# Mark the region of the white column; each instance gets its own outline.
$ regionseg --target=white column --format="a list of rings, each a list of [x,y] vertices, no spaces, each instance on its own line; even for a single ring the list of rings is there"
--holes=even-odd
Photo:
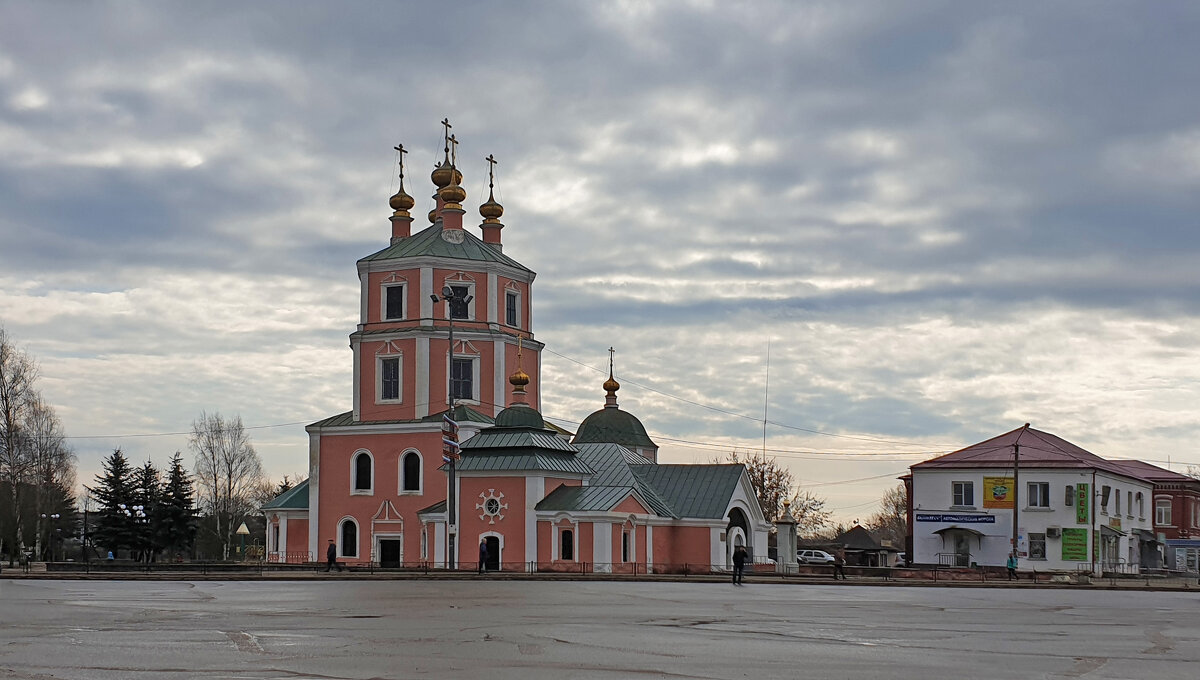
[[[611,572],[611,566],[613,554],[613,524],[608,522],[593,522],[593,569],[597,572]]]
[[[498,276],[493,272],[489,272],[487,280],[488,291],[487,308],[487,322],[494,325],[499,323],[498,310],[498,298],[500,291],[498,291]]]
[[[417,337],[415,341],[416,351],[415,363],[416,367],[416,373],[412,397],[415,401],[415,415],[418,419],[430,413],[429,359],[429,337]]]
[[[420,270],[420,288],[418,297],[420,302],[420,318],[425,319],[431,319],[433,315],[433,302],[429,295],[434,294],[441,295],[440,290],[435,292],[433,281],[433,269],[428,267],[422,267]]]
[[[320,561],[325,557],[320,551],[321,544],[319,531],[320,449],[320,434],[313,433],[309,435],[309,507],[308,516],[309,550],[314,560]]]
[[[534,508],[544,497],[544,477],[536,476],[526,476],[525,511],[525,562],[536,562],[538,553],[537,532],[537,520]]]
[[[353,417],[355,421],[359,421],[361,414],[361,400],[360,396],[361,392],[361,366],[360,362],[361,350],[361,341],[355,340],[351,342],[352,348],[353,363],[352,376],[353,393],[352,397],[353,411]]]
[[[493,415],[497,415],[506,405],[507,401],[507,374],[505,362],[507,343],[501,339],[492,342],[494,350],[494,400]]]
[[[653,573],[653,526],[649,524],[645,524],[646,546],[646,569],[647,573]]]

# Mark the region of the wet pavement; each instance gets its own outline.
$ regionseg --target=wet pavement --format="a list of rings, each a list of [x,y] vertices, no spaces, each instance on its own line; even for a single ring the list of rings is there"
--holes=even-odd
[[[436,678],[1091,678],[1196,677],[1200,662],[1200,592],[1163,592],[862,586],[699,583],[508,581],[483,580],[124,581],[0,580],[0,678],[119,679],[245,678],[249,679]]]

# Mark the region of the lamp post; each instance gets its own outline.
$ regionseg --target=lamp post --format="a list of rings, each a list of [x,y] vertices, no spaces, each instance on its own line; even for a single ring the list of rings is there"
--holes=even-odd
[[[244,520],[240,525],[236,532],[240,539],[240,548],[239,555],[241,560],[245,562],[245,538],[250,532]]]
[[[40,516],[42,520],[51,520],[49,524],[46,528],[46,540],[51,558],[53,562],[54,553],[52,540],[53,532],[56,527],[57,521],[61,517],[59,513],[48,514],[42,512]],[[39,557],[44,559],[46,551],[45,549]]]
[[[453,419],[455,403],[453,370],[454,370],[453,342],[454,328],[454,304],[459,303],[465,306],[474,298],[470,295],[457,293],[450,285],[444,285],[441,300],[446,301],[447,317],[449,326],[448,337],[448,366],[447,381],[448,415]],[[449,570],[456,565],[455,555],[456,509],[456,464],[458,456],[456,451],[447,456],[447,519],[446,542],[446,565]],[[435,293],[429,296],[435,304],[440,300]]]

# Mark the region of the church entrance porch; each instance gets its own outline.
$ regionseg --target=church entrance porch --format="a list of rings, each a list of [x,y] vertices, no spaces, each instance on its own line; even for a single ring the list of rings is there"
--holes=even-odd
[[[398,568],[402,566],[402,541],[400,537],[385,538],[377,537],[377,548],[376,553],[379,566],[383,568]]]

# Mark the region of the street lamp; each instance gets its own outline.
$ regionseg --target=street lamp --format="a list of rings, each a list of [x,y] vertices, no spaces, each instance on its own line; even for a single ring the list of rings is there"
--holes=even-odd
[[[245,522],[243,521],[235,533],[240,537],[240,552],[239,554],[242,561],[245,561],[245,538],[250,532]]]
[[[51,526],[48,526],[46,530],[46,540],[48,545],[51,558],[53,562],[54,554],[53,545],[51,541],[51,529],[57,528],[52,525],[57,524],[57,520],[60,519],[60,514],[56,513],[51,514],[41,513],[40,517],[43,520],[51,519]],[[44,559],[45,555],[45,551],[44,550],[40,558]]]
[[[447,308],[449,355],[447,380],[448,414],[453,421],[455,402],[453,373],[454,367],[453,345],[454,323],[454,304],[459,303],[466,306],[474,297],[466,294],[465,289],[460,295],[452,286],[446,285],[441,289],[442,299],[446,302]],[[446,562],[448,570],[456,565],[455,554],[456,510],[456,462],[459,454],[455,451],[448,456],[447,467],[447,520],[446,543]],[[431,294],[430,298],[436,304],[440,300],[436,294]]]

